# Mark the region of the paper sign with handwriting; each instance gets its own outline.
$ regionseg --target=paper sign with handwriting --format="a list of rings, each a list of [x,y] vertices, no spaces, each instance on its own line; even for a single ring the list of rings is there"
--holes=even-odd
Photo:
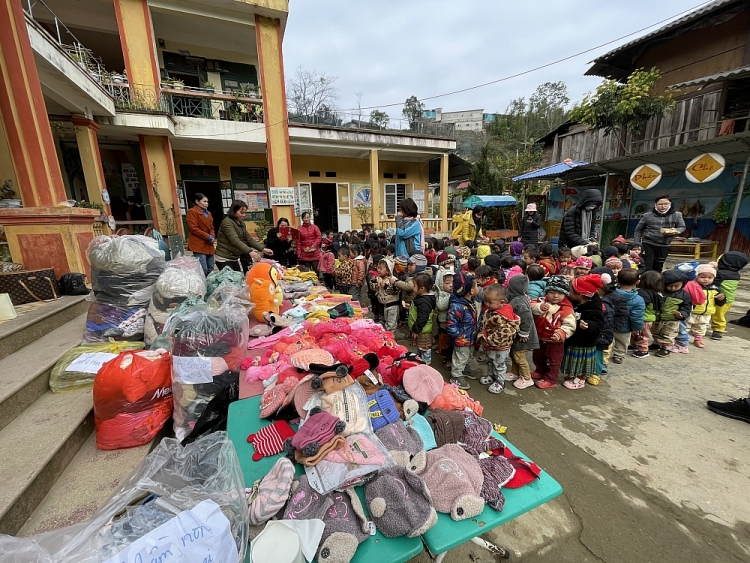
[[[65,370],[67,372],[76,372],[92,374],[96,374],[104,363],[117,357],[118,354],[101,352],[95,352],[93,353],[86,353],[82,354],[71,363]]]
[[[213,380],[211,366],[211,358],[205,357],[187,357],[173,356],[173,363],[174,381],[186,384],[194,384],[211,383]]]
[[[237,548],[231,530],[230,523],[217,504],[211,500],[205,500],[190,510],[182,512],[172,519],[142,537],[115,556],[108,559],[103,563],[149,563],[153,561],[164,563],[238,563]]]

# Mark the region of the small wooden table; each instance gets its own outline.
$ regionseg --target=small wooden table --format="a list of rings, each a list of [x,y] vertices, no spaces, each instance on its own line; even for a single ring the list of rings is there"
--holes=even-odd
[[[718,241],[708,240],[701,240],[696,242],[678,241],[672,241],[670,245],[670,254],[681,256],[691,257],[697,260],[705,257],[709,257],[714,261],[718,256]]]

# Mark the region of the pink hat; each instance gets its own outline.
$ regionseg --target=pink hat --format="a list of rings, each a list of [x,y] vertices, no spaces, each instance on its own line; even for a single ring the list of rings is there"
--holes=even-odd
[[[342,432],[345,425],[339,418],[324,411],[320,411],[310,416],[301,427],[296,435],[291,438],[291,443],[294,448],[301,451],[307,457],[314,456],[322,445],[326,444],[338,434]]]
[[[291,355],[289,360],[292,365],[300,369],[309,370],[310,364],[320,364],[329,366],[334,364],[335,361],[332,355],[326,350],[313,348],[314,349],[306,349],[298,351]]]
[[[406,391],[413,399],[430,405],[440,394],[444,385],[444,381],[441,374],[429,365],[418,365],[407,369],[404,373],[402,382]]]
[[[325,456],[325,460],[335,463],[347,464],[348,463],[360,465],[370,465],[382,467],[385,463],[385,456],[381,450],[363,434],[355,434],[347,437],[344,446],[341,448],[330,452]]]
[[[592,259],[587,257],[582,256],[577,258],[574,264],[575,267],[580,267],[588,269],[590,269],[593,267],[593,263]]]
[[[700,264],[695,268],[696,275],[703,273],[709,273],[713,275],[715,277],[717,273],[715,268],[713,267],[709,264]]]
[[[536,212],[537,210],[536,204],[534,203],[528,203],[525,209],[526,212],[532,211],[530,212]]]
[[[293,464],[288,458],[280,457],[270,471],[261,481],[258,487],[258,495],[249,506],[249,518],[252,525],[259,525],[271,519],[284,507],[289,496],[289,492],[294,478],[295,469]]]

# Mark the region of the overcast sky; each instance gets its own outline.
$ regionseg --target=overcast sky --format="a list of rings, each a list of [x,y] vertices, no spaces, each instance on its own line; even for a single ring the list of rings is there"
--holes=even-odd
[[[384,108],[392,118],[400,117],[402,102],[412,94],[420,98],[444,93],[508,76],[602,44],[699,5],[701,0],[417,0],[291,0],[289,17],[284,39],[284,58],[287,77],[299,66],[337,76],[340,95],[338,106],[343,109],[357,107],[356,92],[362,92],[362,106],[372,106],[399,103],[399,107]],[[490,86],[425,102],[427,108],[442,107],[444,111],[482,108],[488,113],[504,111],[512,98],[529,96],[540,83],[562,81],[567,84],[572,102],[599,85],[600,78],[583,76],[592,59],[653,29],[548,68]]]

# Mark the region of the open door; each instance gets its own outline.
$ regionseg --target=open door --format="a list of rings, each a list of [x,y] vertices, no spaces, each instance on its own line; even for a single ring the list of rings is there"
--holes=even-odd
[[[343,232],[352,229],[351,210],[351,204],[350,183],[337,183],[338,226],[338,231]]]

